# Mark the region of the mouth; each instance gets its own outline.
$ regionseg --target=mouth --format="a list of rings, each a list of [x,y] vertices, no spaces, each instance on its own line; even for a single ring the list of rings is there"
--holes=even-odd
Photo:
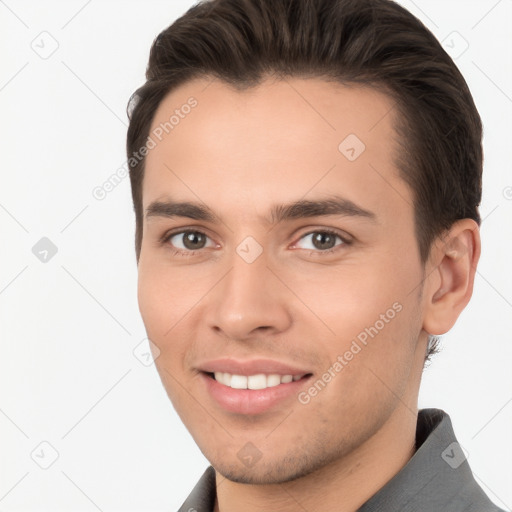
[[[226,372],[202,372],[208,377],[225,386],[234,389],[262,390],[307,379],[312,376],[312,373],[301,374],[297,375],[288,374],[284,375],[278,374],[266,374],[262,373],[251,375],[243,375],[233,374]]]
[[[279,410],[292,404],[293,398],[307,385],[307,381],[312,378],[312,373],[292,375],[288,374],[258,374],[248,375],[232,374],[225,372],[216,372],[200,371],[201,380],[204,385],[204,393],[226,412],[253,416],[273,410]]]

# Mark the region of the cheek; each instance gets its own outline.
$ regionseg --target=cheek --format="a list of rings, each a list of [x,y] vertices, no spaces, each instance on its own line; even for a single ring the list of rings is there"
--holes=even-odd
[[[202,280],[198,275],[194,276],[183,268],[172,268],[160,260],[141,257],[138,270],[138,286],[137,290],[139,309],[145,325],[147,329],[154,330],[158,329],[157,336],[161,337],[191,310],[204,293],[204,288],[201,284]]]
[[[377,425],[381,417],[391,412],[398,402],[406,393],[410,378],[410,373],[414,360],[417,335],[417,310],[412,303],[396,305],[388,310],[383,308],[384,320],[366,312],[367,322],[362,311],[357,318],[340,316],[338,322],[334,327],[337,335],[329,341],[325,340],[321,343],[328,355],[327,361],[314,381],[301,398],[300,404],[308,403],[303,410],[314,416],[320,418],[327,424],[336,424],[334,436],[341,432],[348,437],[354,433],[353,426],[358,424],[362,430],[373,424]],[[346,417],[350,417],[352,427],[346,425],[339,427],[346,422]]]
[[[169,351],[172,347],[174,354],[179,350],[178,338],[175,333],[179,330],[176,326],[180,318],[184,317],[186,313],[185,306],[188,301],[169,278],[161,273],[156,266],[139,265],[139,269],[137,293],[139,309],[148,338],[159,348],[159,357],[154,361],[160,372],[162,364],[168,365],[168,360],[173,361],[175,357],[169,358]]]
[[[152,271],[145,265],[139,262],[138,281],[137,294],[139,309],[144,323],[149,336],[150,331],[154,335],[162,331],[165,316],[165,312],[169,307],[170,294],[164,294],[162,284],[157,278],[157,272]]]
[[[366,385],[382,386],[371,370],[384,380],[400,387],[406,378],[414,354],[416,341],[421,330],[421,313],[417,286],[421,279],[420,266],[414,261],[404,261],[396,256],[389,255],[364,264],[360,262],[335,268],[327,273],[325,268],[295,280],[294,290],[304,303],[310,306],[316,318],[309,314],[318,328],[317,349],[327,355],[328,361],[327,367],[337,361],[338,356],[342,356],[343,372],[345,376],[340,381],[359,375],[367,380]]]
[[[195,345],[195,340],[201,338],[198,334],[199,322],[191,321],[207,291],[213,285],[204,276],[200,276],[184,267],[180,268],[171,268],[163,262],[141,258],[139,265],[137,294],[139,309],[148,337],[159,349],[159,356],[154,362],[163,379],[168,380],[163,370],[166,369],[172,373],[185,371],[187,354]]]
[[[405,268],[405,264],[395,265],[390,261],[354,262],[328,268],[321,266],[315,269],[312,265],[308,272],[291,271],[283,276],[283,280],[290,284],[294,292],[319,320],[318,325],[323,329],[328,328],[332,335],[342,339],[351,338],[378,322],[378,327],[395,318],[398,309],[406,304],[414,295],[409,293],[417,283],[419,274],[412,268]]]

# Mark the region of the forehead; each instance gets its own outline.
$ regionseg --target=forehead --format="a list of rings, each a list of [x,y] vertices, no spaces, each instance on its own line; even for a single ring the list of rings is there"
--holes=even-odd
[[[373,209],[392,208],[398,215],[397,200],[401,196],[410,207],[410,191],[399,177],[394,163],[395,145],[393,124],[395,117],[392,99],[374,88],[342,85],[317,78],[300,79],[268,80],[253,88],[238,91],[223,82],[204,78],[188,82],[167,95],[157,109],[149,132],[155,146],[147,154],[143,187],[143,204],[144,210],[150,202],[170,194],[176,199],[200,201],[215,207],[237,209],[243,214],[257,210],[263,215],[265,204],[281,203],[327,192],[342,193],[355,203],[371,205]]]

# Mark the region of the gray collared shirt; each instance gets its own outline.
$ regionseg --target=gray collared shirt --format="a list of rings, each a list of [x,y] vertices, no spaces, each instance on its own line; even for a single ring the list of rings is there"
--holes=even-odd
[[[492,503],[474,478],[463,451],[456,439],[449,415],[441,409],[430,409],[419,410],[416,433],[416,450],[413,456],[401,470],[360,508],[357,512],[505,512]],[[209,466],[204,473],[178,512],[213,512],[216,495],[215,474],[213,467]]]

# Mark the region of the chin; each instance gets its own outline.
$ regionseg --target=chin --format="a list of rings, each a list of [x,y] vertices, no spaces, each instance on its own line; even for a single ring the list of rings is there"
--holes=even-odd
[[[255,485],[263,485],[280,484],[298,479],[309,474],[309,471],[295,471],[290,467],[275,467],[269,471],[261,468],[258,470],[254,469],[231,468],[224,470],[224,466],[219,467],[215,467],[216,471],[229,480],[237,483]]]
[[[302,456],[282,457],[274,461],[263,461],[263,459],[255,463],[253,467],[244,467],[243,463],[236,461],[233,465],[222,461],[218,464],[211,463],[217,472],[232,482],[255,485],[262,485],[281,484],[302,478],[328,465],[335,457],[326,457],[319,454],[319,457],[312,459],[308,454],[303,454]]]

